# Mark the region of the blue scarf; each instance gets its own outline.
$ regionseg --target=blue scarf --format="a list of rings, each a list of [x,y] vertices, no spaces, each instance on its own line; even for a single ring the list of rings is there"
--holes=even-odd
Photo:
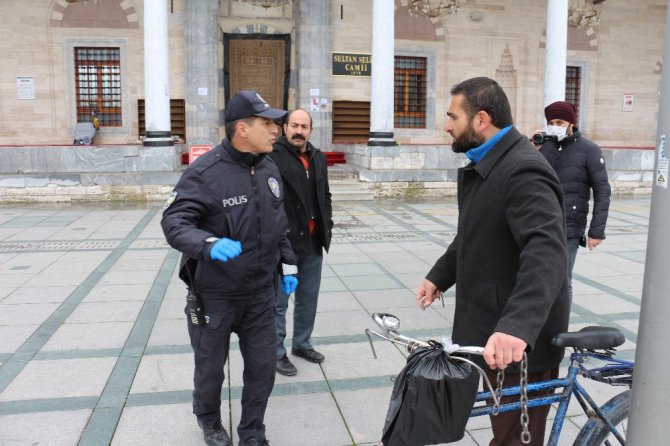
[[[474,164],[479,163],[481,160],[496,143],[512,128],[512,124],[500,130],[497,134],[483,144],[478,147],[468,150],[465,154]]]

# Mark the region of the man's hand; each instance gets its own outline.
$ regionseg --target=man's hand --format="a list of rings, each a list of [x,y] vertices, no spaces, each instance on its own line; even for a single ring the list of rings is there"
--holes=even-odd
[[[285,294],[289,295],[294,292],[297,287],[298,283],[298,279],[293,275],[284,275],[281,280],[281,287]]]
[[[587,237],[587,246],[590,251],[591,251],[601,244],[602,240],[603,239],[596,239]]]
[[[436,285],[434,285],[430,280],[424,279],[419,286],[417,292],[416,299],[417,304],[423,311],[430,305],[441,295],[441,291],[437,289]]]
[[[510,364],[514,362],[519,362],[523,359],[523,354],[528,344],[521,339],[501,332],[495,332],[489,338],[483,352],[483,358],[492,370],[505,368]]]
[[[222,262],[226,262],[240,255],[242,251],[242,247],[240,242],[236,241],[226,238],[221,238],[214,243],[210,251],[210,256],[213,260],[217,260]]]

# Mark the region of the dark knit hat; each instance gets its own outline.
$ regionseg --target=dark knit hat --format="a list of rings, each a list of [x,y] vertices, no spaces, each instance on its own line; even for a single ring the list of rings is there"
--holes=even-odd
[[[575,107],[571,104],[567,102],[561,101],[557,101],[545,107],[545,115],[547,122],[548,122],[554,119],[560,119],[568,122],[574,125],[576,122],[576,112]]]

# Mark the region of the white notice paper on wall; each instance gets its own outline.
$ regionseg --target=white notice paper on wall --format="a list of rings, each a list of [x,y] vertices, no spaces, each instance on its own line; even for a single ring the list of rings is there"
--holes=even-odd
[[[623,94],[622,111],[625,112],[632,112],[634,108],[634,95],[632,94]]]
[[[35,94],[34,77],[16,77],[17,85],[17,92],[19,100],[35,100]]]

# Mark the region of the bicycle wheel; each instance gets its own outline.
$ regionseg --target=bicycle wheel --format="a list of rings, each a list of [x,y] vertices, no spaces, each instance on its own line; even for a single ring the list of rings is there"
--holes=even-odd
[[[604,422],[599,417],[591,417],[582,428],[573,445],[574,446],[615,445],[621,444],[618,440],[610,431]],[[630,403],[630,390],[626,390],[612,398],[600,408],[603,412],[611,421],[625,440],[627,432],[627,426]]]

